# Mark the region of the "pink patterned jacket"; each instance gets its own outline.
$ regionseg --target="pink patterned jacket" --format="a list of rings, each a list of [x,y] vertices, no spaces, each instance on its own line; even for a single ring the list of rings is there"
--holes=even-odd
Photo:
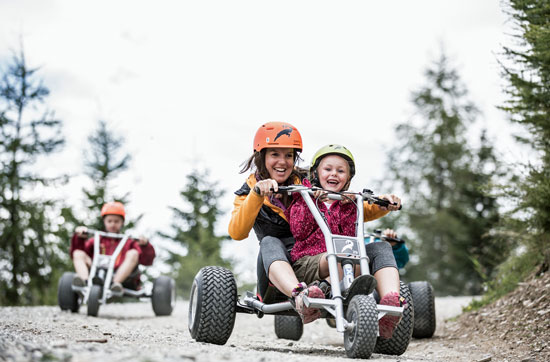
[[[324,237],[321,230],[304,200],[298,193],[295,193],[293,202],[289,208],[285,211],[286,216],[289,221],[291,231],[295,239],[295,244],[291,252],[292,263],[306,255],[313,256],[327,251]],[[352,202],[342,204],[340,201],[334,201],[329,208],[322,202],[318,203],[319,210],[325,215],[330,229],[333,234],[351,236],[355,236],[356,208]],[[380,209],[377,205],[371,205],[365,202],[364,205],[364,217],[365,221],[373,220],[386,215],[389,211]],[[310,186],[309,180],[305,179],[302,182],[304,186]]]

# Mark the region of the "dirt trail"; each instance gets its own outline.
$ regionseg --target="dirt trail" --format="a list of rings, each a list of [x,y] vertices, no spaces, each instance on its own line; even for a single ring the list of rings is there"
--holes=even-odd
[[[342,336],[321,320],[305,326],[303,338],[298,342],[276,339],[273,329],[273,317],[269,316],[259,319],[252,315],[238,314],[234,331],[227,344],[221,347],[192,341],[187,328],[187,302],[179,301],[171,317],[155,317],[149,303],[110,304],[101,308],[98,318],[85,316],[85,307],[77,314],[62,312],[56,307],[0,307],[0,361],[36,361],[45,360],[90,361],[106,360],[115,361],[241,361],[282,361],[288,362],[307,361],[350,361],[345,356]],[[469,297],[436,298],[438,325],[434,338],[427,340],[412,340],[406,353],[398,358],[376,354],[372,356],[371,361],[471,361],[482,360],[489,354],[474,342],[464,344],[448,338],[447,324],[444,320],[460,313],[461,307],[469,302]]]

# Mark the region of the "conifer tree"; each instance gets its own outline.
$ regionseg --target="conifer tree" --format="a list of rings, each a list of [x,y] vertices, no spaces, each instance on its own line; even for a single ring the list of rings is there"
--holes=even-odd
[[[93,134],[88,137],[88,147],[85,151],[84,158],[85,173],[89,178],[93,186],[88,188],[83,189],[85,196],[85,202],[87,210],[87,218],[81,224],[101,230],[103,225],[100,215],[100,210],[104,203],[115,200],[126,204],[129,200],[129,191],[121,195],[115,195],[112,189],[113,180],[122,172],[128,169],[131,158],[131,156],[123,151],[125,141],[123,137],[117,135],[111,130],[109,130],[107,122],[99,119],[97,127]],[[125,221],[125,228],[130,228],[136,225],[140,221],[142,214],[135,219]]]
[[[479,148],[473,147],[469,141],[469,128],[479,115],[479,111],[468,98],[467,91],[455,69],[450,66],[448,58],[443,55],[425,71],[426,84],[412,94],[412,100],[417,114],[410,120],[397,126],[397,145],[389,153],[390,174],[385,178],[394,181],[404,191],[406,203],[404,210],[408,226],[413,234],[410,244],[411,254],[415,255],[407,268],[406,275],[409,280],[429,280],[437,292],[451,294],[476,294],[480,292],[484,281],[509,252],[508,245],[497,243],[490,235],[490,231],[499,221],[498,206],[495,198],[487,195],[483,189],[499,171],[499,165],[485,133],[479,135]]]
[[[506,196],[510,198],[516,206],[507,219],[507,233],[512,234],[518,243],[527,247],[531,259],[536,259],[536,263],[540,265],[542,271],[548,270],[550,263],[550,189],[550,24],[550,0],[510,0],[507,10],[515,24],[514,47],[504,47],[505,55],[509,61],[503,67],[504,75],[508,81],[508,85],[505,89],[508,99],[502,109],[508,112],[511,121],[525,127],[527,134],[516,136],[517,140],[531,148],[535,156],[521,166],[521,171],[516,173],[504,188]]]
[[[65,141],[61,133],[61,123],[44,104],[49,92],[37,75],[38,68],[30,68],[26,62],[24,51],[21,49],[2,72],[0,83],[0,305],[46,304],[55,302],[55,287],[60,270],[65,268],[56,232],[59,226],[55,218],[57,205],[56,201],[36,190],[43,186],[50,186],[59,180],[44,177],[35,171],[32,167],[39,158],[50,154],[60,149]]]
[[[225,193],[219,189],[217,183],[213,183],[208,180],[208,171],[201,172],[195,168],[187,177],[187,183],[180,195],[185,203],[185,208],[171,207],[173,213],[172,234],[158,233],[163,237],[168,238],[186,249],[186,255],[171,253],[167,261],[173,268],[178,290],[183,290],[186,296],[190,290],[194,277],[201,267],[211,265],[231,267],[231,262],[221,257],[221,247],[223,240],[227,240],[229,236],[216,236],[215,231],[215,226],[217,219],[222,213],[218,206],[220,197]]]

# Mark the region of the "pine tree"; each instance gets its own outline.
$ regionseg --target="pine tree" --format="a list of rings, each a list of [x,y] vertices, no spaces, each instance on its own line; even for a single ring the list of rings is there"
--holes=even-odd
[[[32,166],[39,157],[48,155],[60,149],[64,142],[61,132],[61,122],[43,104],[49,94],[48,90],[37,77],[38,69],[28,67],[23,49],[14,56],[3,73],[0,85],[0,304],[16,305],[21,304],[46,304],[55,302],[55,285],[59,271],[63,269],[62,252],[59,248],[59,239],[55,234],[59,227],[56,223],[56,201],[48,199],[36,189],[60,181],[55,179],[48,179],[33,171]]]
[[[113,131],[109,130],[107,122],[103,120],[100,120],[96,129],[93,134],[88,137],[88,143],[89,147],[85,152],[85,173],[91,180],[93,187],[83,189],[85,196],[85,203],[88,211],[86,220],[80,223],[99,230],[103,229],[103,224],[100,215],[100,210],[104,203],[115,200],[126,204],[129,200],[129,191],[122,195],[115,195],[112,191],[112,182],[118,175],[129,167],[131,156],[126,153],[122,153],[122,149],[124,145],[124,138],[116,135]],[[136,225],[141,218],[141,215],[133,220],[126,220],[125,227],[130,228]]]
[[[480,113],[467,96],[467,90],[461,82],[458,73],[450,65],[447,57],[443,55],[425,71],[427,84],[411,95],[417,113],[411,120],[396,127],[397,146],[389,152],[390,173],[386,179],[393,180],[404,192],[403,198],[407,200],[404,211],[408,226],[414,236],[410,243],[411,254],[418,257],[417,263],[413,257],[406,271],[408,280],[430,280],[438,293],[461,294],[480,293],[485,278],[492,274],[494,269],[508,252],[508,245],[496,243],[489,234],[492,227],[499,221],[498,206],[495,198],[487,195],[482,189],[492,178],[499,168],[494,152],[484,133],[479,136],[480,149],[476,149],[468,143],[468,130]]]
[[[174,215],[172,226],[173,232],[169,234],[159,232],[160,236],[171,240],[186,249],[186,255],[171,252],[167,261],[173,268],[178,290],[183,290],[186,296],[191,287],[194,277],[201,267],[211,265],[231,267],[231,262],[221,257],[221,244],[228,236],[216,236],[214,231],[216,220],[223,213],[218,207],[219,200],[225,191],[219,189],[217,183],[211,183],[208,179],[208,171],[201,172],[195,169],[187,177],[187,184],[180,194],[186,205],[185,209],[171,207]]]
[[[521,244],[526,246],[531,255],[542,265],[541,271],[549,270],[550,262],[550,189],[550,23],[550,0],[510,0],[508,11],[516,26],[514,39],[518,44],[514,47],[504,47],[505,56],[512,62],[503,66],[504,75],[509,83],[505,91],[508,96],[508,101],[502,108],[509,113],[511,121],[524,126],[529,135],[517,136],[518,141],[531,147],[535,152],[537,158],[523,165],[521,174],[510,180],[505,188],[506,195],[515,203],[516,207],[509,215],[506,232],[514,234],[517,240],[524,240]]]

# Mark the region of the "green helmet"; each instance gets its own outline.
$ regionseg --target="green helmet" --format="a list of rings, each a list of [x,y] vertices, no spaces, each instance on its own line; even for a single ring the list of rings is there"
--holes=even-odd
[[[345,147],[341,145],[335,144],[330,144],[323,147],[316,152],[312,160],[310,168],[310,175],[313,175],[314,178],[318,178],[316,177],[315,172],[321,161],[325,156],[330,155],[337,155],[342,157],[347,160],[350,167],[350,180],[355,174],[355,165],[354,158],[351,152]]]

